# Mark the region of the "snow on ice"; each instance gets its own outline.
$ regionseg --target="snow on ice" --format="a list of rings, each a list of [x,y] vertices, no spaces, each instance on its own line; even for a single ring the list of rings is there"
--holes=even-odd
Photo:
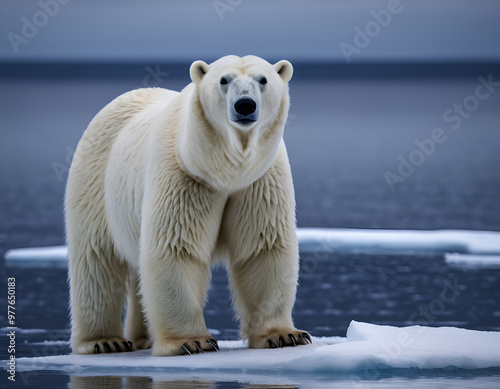
[[[193,372],[206,370],[229,371],[239,371],[252,374],[266,371],[298,373],[328,373],[362,371],[371,372],[388,369],[448,369],[452,368],[471,369],[500,368],[500,332],[475,331],[451,327],[440,327],[436,328],[419,326],[401,327],[383,326],[352,321],[348,328],[346,338],[314,338],[312,345],[291,348],[258,350],[248,349],[243,341],[220,341],[221,351],[217,353],[207,353],[190,356],[166,357],[151,357],[151,350],[142,350],[130,353],[89,355],[63,355],[17,359],[17,371],[44,370],[60,370],[72,373],[91,373],[105,370],[107,374],[117,373],[124,370],[138,372],[163,371],[184,369]]]

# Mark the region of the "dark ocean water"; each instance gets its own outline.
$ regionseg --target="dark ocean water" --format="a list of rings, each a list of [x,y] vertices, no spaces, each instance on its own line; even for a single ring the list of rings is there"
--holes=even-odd
[[[335,254],[318,262],[314,272],[302,271],[293,315],[296,327],[310,331],[314,336],[344,336],[351,320],[399,326],[411,325],[450,326],[480,330],[500,330],[500,269],[467,269],[448,266],[442,257],[437,255],[421,255],[403,256],[399,255]],[[18,331],[16,342],[16,357],[66,354],[70,352],[67,342],[69,338],[68,313],[68,289],[66,281],[66,269],[43,269],[10,268],[2,270],[2,285],[6,284],[6,277],[16,277],[16,323],[22,330]],[[238,340],[237,325],[233,318],[225,270],[217,267],[213,273],[213,278],[205,311],[206,324],[218,340]],[[30,387],[39,388],[45,387],[62,388],[71,380],[76,381],[70,388],[80,388],[82,378],[71,377],[65,373],[49,372],[18,373],[16,385],[8,386],[22,388],[26,382]],[[413,379],[413,383],[419,385],[428,373],[406,372],[388,373],[373,382],[362,376],[351,378],[369,385],[380,383],[380,379]],[[461,290],[454,302],[442,302],[441,292],[453,285]],[[466,371],[454,371],[440,377],[445,380],[475,374]],[[83,387],[105,384],[105,378],[87,377]],[[500,378],[499,371],[477,373],[475,379]],[[210,387],[246,387],[244,381],[239,383],[212,383]],[[327,387],[342,378],[334,376],[322,377]],[[145,376],[129,385],[152,385]],[[108,381],[112,388],[131,388],[120,382]],[[0,354],[2,360],[6,358],[6,343],[3,336]],[[316,378],[309,377],[301,387],[308,387],[307,381],[315,382]],[[198,382],[183,387],[205,387]],[[3,311],[0,315],[2,323],[5,319]],[[309,253],[302,253],[303,258],[308,257]],[[176,387],[165,384],[165,388]]]

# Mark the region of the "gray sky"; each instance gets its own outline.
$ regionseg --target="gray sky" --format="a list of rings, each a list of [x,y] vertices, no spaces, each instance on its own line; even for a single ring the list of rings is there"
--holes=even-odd
[[[65,61],[189,61],[200,58],[210,60],[228,54],[255,54],[270,59],[285,58],[297,61],[347,61],[340,46],[344,42],[344,51],[351,52],[347,57],[354,62],[372,60],[500,60],[500,0],[400,0],[337,0],[280,1],[264,0],[133,0],[0,0],[0,61],[60,60]],[[356,28],[372,35],[355,43]]]

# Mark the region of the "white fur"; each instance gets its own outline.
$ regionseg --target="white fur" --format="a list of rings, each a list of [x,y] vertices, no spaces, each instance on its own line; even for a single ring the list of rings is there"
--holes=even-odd
[[[298,273],[298,248],[295,232],[294,195],[289,164],[282,137],[289,106],[288,83],[292,75],[292,66],[285,60],[272,65],[259,58],[227,56],[209,65],[201,61],[193,62],[190,72],[193,82],[180,93],[163,89],[139,89],[122,95],[103,108],[90,124],[79,143],[69,175],[66,197],[66,221],[70,260],[72,331],[71,344],[75,353],[91,353],[104,344],[131,340],[137,348],[147,347],[152,341],[154,355],[175,355],[182,352],[181,346],[185,343],[194,351],[196,340],[208,351],[211,337],[205,326],[203,311],[210,274],[210,266],[223,254],[227,255],[234,304],[241,321],[241,336],[249,339],[250,347],[268,347],[267,339],[283,337],[288,344],[288,333],[298,336],[291,319]],[[245,126],[232,120],[234,101],[245,95],[256,101],[258,120]],[[127,319],[123,335],[121,316],[126,290],[128,294]],[[230,79],[227,85],[220,85],[221,76]],[[264,86],[259,83],[263,76],[268,80]]]

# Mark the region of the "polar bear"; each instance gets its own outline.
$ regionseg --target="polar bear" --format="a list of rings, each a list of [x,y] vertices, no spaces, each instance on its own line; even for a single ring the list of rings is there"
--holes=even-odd
[[[70,169],[65,200],[66,230],[69,249],[69,269],[72,327],[71,346],[74,353],[121,352],[150,347],[154,356],[168,356],[218,350],[218,344],[206,328],[203,314],[212,263],[224,259],[227,265],[234,306],[240,321],[240,333],[252,349],[302,345],[311,342],[309,333],[294,328],[291,313],[295,298],[298,272],[298,246],[295,229],[295,199],[289,163],[283,139],[283,133],[289,107],[288,83],[293,73],[292,65],[284,59],[273,65],[256,56],[226,56],[209,65],[202,61],[195,61],[190,68],[191,83],[180,92],[158,88],[138,89],[119,96],[100,111],[88,126],[79,143]],[[127,300],[125,332],[121,324],[126,294]]]

